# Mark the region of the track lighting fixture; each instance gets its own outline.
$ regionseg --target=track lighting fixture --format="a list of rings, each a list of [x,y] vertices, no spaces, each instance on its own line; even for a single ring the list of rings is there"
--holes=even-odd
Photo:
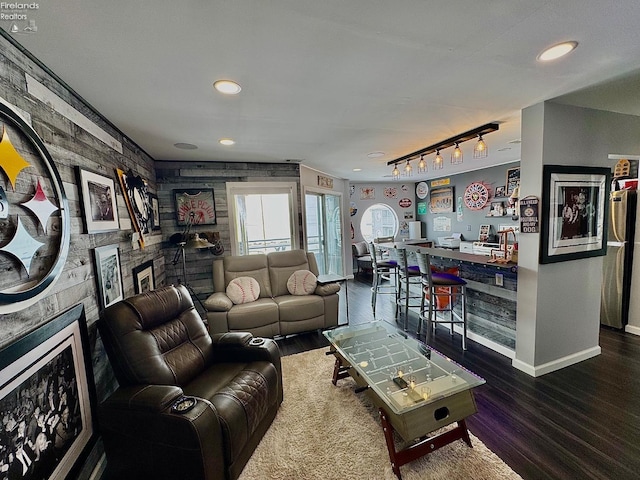
[[[474,158],[483,158],[487,156],[488,152],[488,146],[482,137],[490,133],[499,130],[499,123],[489,123],[419,150],[387,162],[387,165],[395,165],[392,174],[394,179],[400,178],[400,172],[397,165],[402,162],[406,162],[405,172],[412,171],[409,161],[414,158],[420,158],[420,162],[418,165],[418,173],[427,172],[426,163],[423,164],[424,156],[436,151],[436,156],[433,162],[433,166],[434,170],[442,169],[444,164],[440,151],[449,147],[456,146],[451,155],[451,164],[461,164],[463,160],[463,154],[459,144],[473,139],[477,139],[474,149]]]
[[[480,158],[486,158],[488,155],[488,148],[485,142],[482,137],[482,135],[479,135],[478,142],[475,144],[473,152],[473,157],[477,159]]]
[[[397,165],[394,165],[394,168],[392,172],[392,177],[394,180],[398,180],[400,176],[400,172]]]
[[[423,153],[420,157],[420,160],[418,164],[418,173],[423,173],[427,171],[427,164],[424,159],[424,155]]]
[[[440,150],[437,150],[436,155],[434,159],[433,166],[434,170],[442,169],[443,167],[443,158],[440,153]]]
[[[463,153],[461,149],[460,148],[458,143],[456,143],[454,149],[451,154],[451,163],[454,164],[459,164],[463,163]]]
[[[404,168],[404,175],[408,177],[412,176],[413,169],[410,163],[410,161],[411,160],[407,159],[406,164]]]

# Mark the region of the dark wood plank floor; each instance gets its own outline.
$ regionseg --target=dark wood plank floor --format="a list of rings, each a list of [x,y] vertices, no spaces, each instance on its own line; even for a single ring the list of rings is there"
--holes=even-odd
[[[486,379],[486,384],[474,389],[478,412],[467,420],[468,429],[525,479],[640,479],[640,337],[603,327],[600,336],[602,355],[535,379],[513,368],[509,359],[473,341],[468,340],[468,350],[462,353],[459,335],[450,336],[447,329],[440,329],[426,340],[432,347]],[[348,283],[350,324],[362,323],[372,320],[370,301],[370,277],[364,276]],[[326,346],[329,342],[318,332],[278,339],[283,356]],[[379,298],[376,313],[377,319],[393,321],[393,308],[388,299]],[[415,319],[410,316],[410,330],[415,330]],[[342,304],[340,321],[345,322],[345,312]]]

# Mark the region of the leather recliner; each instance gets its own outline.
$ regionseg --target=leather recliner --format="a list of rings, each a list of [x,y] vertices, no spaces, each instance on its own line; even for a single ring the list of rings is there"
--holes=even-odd
[[[272,422],[283,399],[280,353],[277,344],[271,339],[254,338],[251,334],[238,332],[210,335],[184,286],[168,286],[128,298],[105,309],[98,323],[99,331],[119,385],[117,391],[99,406],[98,416],[107,459],[107,479],[236,479]]]

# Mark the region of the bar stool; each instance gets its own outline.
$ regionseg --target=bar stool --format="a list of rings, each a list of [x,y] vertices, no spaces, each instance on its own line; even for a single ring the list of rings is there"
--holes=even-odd
[[[369,247],[373,271],[372,300],[371,298],[373,314],[375,318],[376,303],[378,294],[394,294],[394,303],[397,311],[397,304],[398,296],[397,285],[398,267],[397,263],[392,261],[382,260],[377,245],[371,242]],[[388,280],[390,283],[386,285],[383,284],[383,280]]]
[[[466,351],[467,323],[466,296],[466,281],[456,275],[444,272],[438,272],[431,269],[430,254],[418,251],[417,256],[423,288],[422,304],[420,308],[420,319],[417,334],[421,335],[422,321],[426,319],[426,328],[431,327],[435,333],[436,324],[449,324],[451,336],[454,332],[454,325],[462,325],[462,348]],[[457,313],[454,308],[459,298],[461,302],[461,314]],[[448,321],[445,316],[437,317],[440,312],[448,312]]]
[[[394,251],[397,259],[399,280],[398,287],[398,303],[402,308],[405,320],[404,325],[404,331],[408,330],[408,313],[410,307],[422,307],[422,301],[423,297],[422,292],[421,276],[419,268],[415,266],[408,266],[407,251],[403,248],[395,248]],[[411,289],[411,285],[418,286],[419,294],[412,293]],[[396,310],[396,321],[398,321],[399,310]],[[416,301],[420,298],[420,303],[415,303],[411,301]]]

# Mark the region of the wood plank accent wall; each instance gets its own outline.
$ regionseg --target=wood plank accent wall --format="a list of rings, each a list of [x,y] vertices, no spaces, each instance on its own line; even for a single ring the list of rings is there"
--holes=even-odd
[[[148,181],[151,194],[156,191],[154,160],[39,62],[27,55],[3,34],[0,38],[0,97],[30,115],[33,127],[46,145],[60,174],[69,203],[71,219],[71,237],[70,252],[61,276],[48,296],[27,309],[17,312],[0,315],[0,347],[10,344],[71,306],[80,303],[84,304],[90,339],[98,401],[102,400],[116,388],[116,382],[97,334],[96,321],[99,316],[99,305],[93,248],[111,244],[119,244],[125,298],[134,294],[132,268],[153,259],[157,286],[165,284],[165,258],[162,250],[161,233],[148,234],[145,249],[136,248],[131,240],[132,226],[115,172],[116,167],[132,171]],[[115,232],[92,234],[85,234],[75,170],[76,166],[95,171],[115,179],[120,230]],[[66,114],[71,113],[83,115],[99,128],[122,144],[122,154],[76,124]],[[67,105],[59,110],[30,94],[27,84],[27,75],[46,87],[45,95],[55,95],[51,99],[61,100]],[[87,478],[102,452],[98,445],[86,463],[80,478]],[[51,105],[63,105],[53,101]]]
[[[302,246],[302,220],[300,198],[300,166],[295,163],[242,163],[157,161],[156,165],[157,191],[160,210],[160,219],[165,259],[167,283],[176,283],[182,276],[182,264],[180,258],[175,266],[173,262],[177,247],[169,241],[173,234],[182,232],[183,228],[177,225],[173,194],[173,189],[185,189],[212,188],[214,192],[217,221],[216,225],[193,226],[192,233],[206,232],[218,232],[225,250],[223,256],[231,254],[229,222],[229,212],[226,191],[226,182],[296,182],[298,186],[298,201],[300,242]],[[187,281],[203,302],[213,291],[212,264],[216,257],[207,249],[186,251],[186,261]]]

